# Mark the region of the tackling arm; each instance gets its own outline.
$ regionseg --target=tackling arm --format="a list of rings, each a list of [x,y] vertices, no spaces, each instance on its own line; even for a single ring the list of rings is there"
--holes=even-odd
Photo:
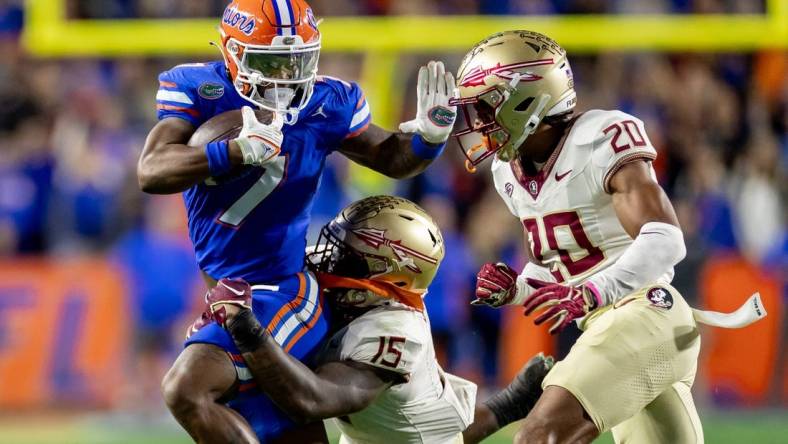
[[[362,410],[372,403],[378,395],[388,388],[394,380],[390,378],[382,370],[363,364],[351,361],[331,362],[323,365],[313,371],[283,350],[268,333],[259,326],[251,310],[244,310],[227,322],[227,326],[259,388],[269,396],[273,402],[294,420],[303,423],[350,414]]]

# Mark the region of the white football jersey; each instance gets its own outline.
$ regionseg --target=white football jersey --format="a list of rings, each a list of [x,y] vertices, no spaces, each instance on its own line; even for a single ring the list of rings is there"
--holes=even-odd
[[[612,265],[633,241],[618,220],[608,188],[610,178],[624,165],[630,162],[656,159],[656,152],[648,138],[641,120],[620,111],[591,110],[576,117],[556,149],[536,176],[527,176],[518,160],[503,162],[495,158],[491,166],[495,187],[513,215],[521,220],[530,249],[531,261],[548,268],[556,281],[573,285],[581,283],[596,273]],[[673,274],[672,270],[659,280],[669,284]]]
[[[398,304],[377,307],[355,319],[331,338],[318,356],[318,363],[349,360],[374,366],[402,375],[402,382],[389,387],[370,406],[359,412],[334,420],[343,435],[341,442],[359,444],[375,443],[406,444],[416,443],[443,444],[459,442],[461,434],[473,421],[476,387],[473,383],[443,372],[436,359],[427,315]]]

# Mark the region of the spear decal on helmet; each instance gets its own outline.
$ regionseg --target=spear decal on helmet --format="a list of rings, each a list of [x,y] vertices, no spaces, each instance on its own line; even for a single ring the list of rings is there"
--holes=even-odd
[[[461,80],[460,86],[467,87],[484,85],[484,79],[491,75],[495,75],[499,77],[511,80],[517,74],[514,70],[526,67],[554,64],[553,59],[541,59],[532,61],[503,65],[499,63],[490,68],[485,68],[478,66],[470,70]],[[520,73],[520,81],[534,81],[542,79],[542,77],[531,73]]]
[[[402,245],[401,240],[394,240],[388,239],[385,235],[385,230],[373,228],[359,228],[350,230],[354,234],[365,243],[371,247],[379,250],[381,246],[388,246],[393,252],[400,264],[407,264],[406,267],[416,273],[421,273],[421,271],[413,262],[414,257],[431,264],[438,264],[437,260],[429,256],[419,252],[404,245]]]

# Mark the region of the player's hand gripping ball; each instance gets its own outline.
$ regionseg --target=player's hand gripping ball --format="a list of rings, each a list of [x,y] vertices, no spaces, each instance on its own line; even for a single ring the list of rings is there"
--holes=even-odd
[[[226,327],[228,322],[235,316],[243,310],[251,310],[251,304],[252,292],[251,287],[245,280],[224,278],[220,280],[215,287],[210,290],[206,296],[206,302],[212,315],[214,320],[223,327]]]
[[[506,264],[500,262],[495,264],[491,263],[484,264],[477,275],[477,281],[475,293],[476,299],[470,303],[473,305],[488,305],[494,307],[498,307],[510,303],[516,294],[517,290],[517,279],[518,273]]]
[[[449,100],[455,96],[455,81],[452,73],[446,72],[443,62],[430,61],[427,66],[420,67],[418,76],[417,89],[418,105],[416,118],[410,121],[401,123],[399,129],[404,133],[418,133],[424,141],[434,144],[441,144],[445,142],[451,133],[456,117],[456,106],[449,106]]]
[[[571,286],[547,282],[531,278],[527,279],[528,285],[536,289],[525,301],[524,305],[526,317],[537,311],[542,313],[533,321],[537,325],[547,322],[551,322],[549,330],[549,334],[555,334],[560,332],[576,319],[586,316],[590,311],[601,306],[602,302],[600,296],[592,287],[585,285]]]
[[[263,166],[270,162],[280,154],[283,141],[283,136],[282,129],[284,122],[283,117],[278,113],[274,112],[271,123],[265,124],[258,121],[254,111],[250,107],[246,106],[242,108],[243,126],[241,133],[235,140],[241,151],[244,165]]]

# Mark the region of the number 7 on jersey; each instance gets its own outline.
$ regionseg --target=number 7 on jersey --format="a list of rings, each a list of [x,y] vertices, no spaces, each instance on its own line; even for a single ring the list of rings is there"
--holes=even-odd
[[[285,175],[287,160],[286,156],[279,156],[272,162],[265,166],[265,171],[249,190],[245,193],[218,218],[218,222],[235,227],[238,227],[249,214],[267,197],[275,190],[282,181]]]

